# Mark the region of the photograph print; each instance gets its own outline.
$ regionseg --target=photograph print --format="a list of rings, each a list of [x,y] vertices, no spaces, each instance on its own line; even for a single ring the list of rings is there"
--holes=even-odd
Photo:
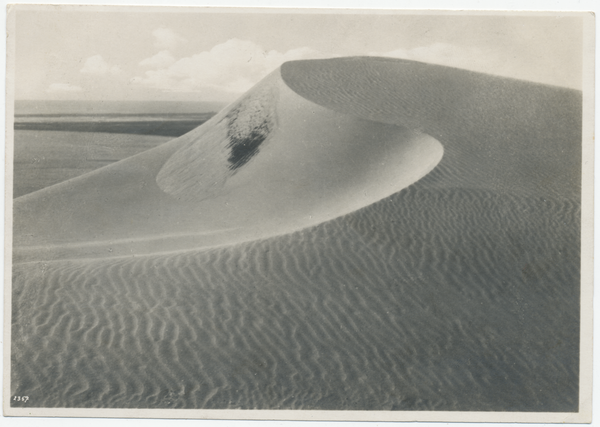
[[[593,127],[593,14],[580,13],[200,8],[11,5],[8,10],[7,133],[4,410],[5,415],[182,418],[589,422],[591,418],[591,315]]]

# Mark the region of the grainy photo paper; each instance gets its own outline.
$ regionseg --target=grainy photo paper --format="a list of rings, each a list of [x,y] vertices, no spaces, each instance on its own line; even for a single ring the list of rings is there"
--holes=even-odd
[[[594,15],[581,12],[492,12],[13,5],[8,8],[4,414],[16,416],[58,416],[243,419],[585,422],[591,421],[593,97]]]

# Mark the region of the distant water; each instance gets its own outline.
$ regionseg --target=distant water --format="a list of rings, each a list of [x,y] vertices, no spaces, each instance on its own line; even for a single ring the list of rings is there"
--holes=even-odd
[[[221,104],[209,103],[184,103],[130,102],[34,101],[17,101],[14,119],[14,130],[43,131],[61,131],[103,133],[112,133],[146,135],[178,137],[192,130],[208,120],[221,108]]]
[[[429,410],[576,411],[578,406],[579,284],[579,200],[519,196],[473,189],[429,189],[426,179],[396,194],[351,214],[294,234],[222,249],[112,260],[41,262],[14,266],[12,395],[29,394],[29,406],[61,407]],[[437,169],[428,176],[434,181],[448,171]]]
[[[15,115],[128,115],[168,114],[172,115],[183,114],[196,114],[216,112],[222,109],[227,104],[214,102],[136,101],[73,101],[41,100],[15,100]]]

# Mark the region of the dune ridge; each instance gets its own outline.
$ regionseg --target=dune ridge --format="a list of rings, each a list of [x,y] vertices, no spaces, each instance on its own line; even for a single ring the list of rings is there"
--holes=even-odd
[[[217,246],[289,233],[348,213],[395,193],[426,175],[441,159],[443,152],[441,144],[429,135],[402,127],[358,118],[316,105],[291,91],[276,70],[247,94],[196,129],[173,141],[82,176],[15,199],[15,262],[83,257],[110,257]]]
[[[445,155],[440,164],[447,164],[457,170],[452,175],[435,183],[438,188],[459,187],[511,192],[530,196],[567,197],[580,197],[581,185],[581,139],[582,95],[580,91],[494,76],[448,67],[399,59],[354,57],[323,60],[304,60],[285,63],[281,68],[282,78],[293,91],[315,103],[351,115],[420,130],[444,144]],[[310,79],[301,76],[311,75]]]

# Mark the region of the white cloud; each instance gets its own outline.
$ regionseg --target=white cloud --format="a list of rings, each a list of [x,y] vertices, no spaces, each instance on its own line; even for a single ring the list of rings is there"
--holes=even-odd
[[[79,86],[73,85],[66,83],[54,83],[49,85],[49,86],[46,90],[47,93],[54,93],[75,92],[80,92],[84,90]]]
[[[177,61],[175,59],[168,50],[164,50],[149,58],[142,60],[138,65],[154,68],[165,68],[171,65]]]
[[[88,57],[84,65],[80,72],[89,74],[100,75],[108,74],[109,73],[115,75],[120,73],[121,69],[117,66],[113,65],[114,66],[109,65],[103,58],[101,55],[94,55],[96,56]]]
[[[167,91],[192,92],[208,89],[222,91],[230,93],[241,93],[247,90],[269,73],[286,61],[297,59],[317,58],[322,56],[319,52],[306,47],[294,49],[284,53],[273,50],[267,52],[260,46],[250,41],[236,39],[232,39],[224,43],[215,46],[209,51],[205,51],[189,57],[182,58],[167,66],[154,70],[148,70],[143,77],[135,77],[132,82]]]
[[[410,49],[399,49],[385,53],[371,52],[370,55],[398,58],[430,63],[466,69],[494,74],[502,64],[501,59],[496,52],[485,52],[480,49],[471,47],[462,47],[445,43],[435,43],[428,46],[418,47]]]
[[[173,49],[179,45],[188,41],[179,35],[169,28],[161,27],[162,28],[155,29],[152,33],[155,39],[155,46],[159,49]]]

